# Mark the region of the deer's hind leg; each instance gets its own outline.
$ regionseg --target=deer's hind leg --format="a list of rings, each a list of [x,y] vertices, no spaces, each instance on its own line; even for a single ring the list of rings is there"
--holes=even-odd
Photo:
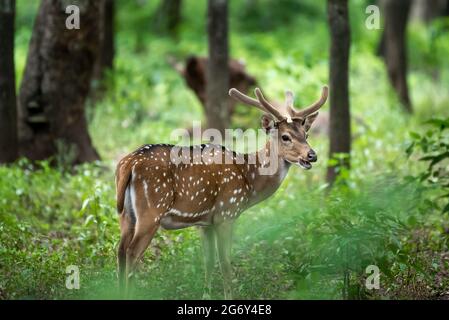
[[[130,243],[133,237],[134,231],[135,226],[129,213],[124,210],[120,216],[120,224],[121,236],[118,248],[118,274],[119,286],[120,294],[125,294],[126,270],[126,253]]]
[[[140,259],[151,242],[160,224],[153,221],[151,223],[150,218],[145,217],[136,223],[135,231],[132,239],[127,249],[126,254],[126,289],[128,294],[131,286],[130,280],[131,282],[130,276],[135,270],[136,265],[139,259]]]
[[[150,194],[147,182],[141,179],[133,179],[130,184],[130,200],[133,211],[135,214],[135,225],[132,238],[126,250],[126,259],[125,284],[127,295],[131,286],[130,281],[130,274],[135,271],[135,268],[138,261],[140,259],[151,242],[160,224],[160,217],[166,210],[171,200],[166,198],[165,198],[163,203],[152,200],[159,198],[154,194]]]

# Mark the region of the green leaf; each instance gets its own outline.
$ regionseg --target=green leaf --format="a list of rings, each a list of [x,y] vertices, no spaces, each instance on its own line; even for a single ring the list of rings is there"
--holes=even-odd
[[[449,212],[449,203],[447,204],[446,205],[443,209],[442,212],[443,213]]]
[[[415,142],[411,142],[408,147],[407,147],[405,152],[406,152],[407,157],[410,157],[413,152],[415,146]]]
[[[443,153],[435,155],[431,155],[425,156],[420,158],[419,161],[431,161],[430,166],[431,167],[447,158],[449,158],[449,152],[443,152]]]
[[[414,140],[419,140],[421,137],[418,133],[414,132],[410,132],[409,135],[410,133],[411,138],[416,139]]]
[[[443,129],[449,128],[449,118],[445,119],[431,119],[427,121],[423,122],[426,124],[429,124],[440,128],[440,130],[445,130]]]

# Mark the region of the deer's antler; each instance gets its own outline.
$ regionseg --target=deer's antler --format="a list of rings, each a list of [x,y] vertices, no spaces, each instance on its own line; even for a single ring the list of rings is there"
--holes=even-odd
[[[271,104],[266,100],[261,91],[259,88],[255,88],[255,94],[257,97],[259,101],[267,111],[269,113],[275,116],[278,120],[282,120],[290,117],[286,117],[286,113],[281,110],[282,109],[277,109]]]
[[[264,112],[268,112],[261,104],[259,101],[244,94],[235,88],[231,88],[229,91],[229,95],[235,99],[245,104],[257,107],[258,108]]]
[[[257,100],[248,96],[233,88],[229,89],[229,95],[235,99],[245,104],[254,106],[265,112],[269,113],[276,117],[278,121],[286,120],[290,123],[295,118],[299,118],[303,119],[319,110],[326,101],[328,96],[328,87],[324,86],[322,90],[322,94],[319,100],[304,109],[298,110],[293,107],[293,103],[294,99],[292,91],[286,91],[286,97],[285,106],[280,106],[276,107],[267,101],[259,88],[254,89]]]
[[[305,118],[319,110],[324,104],[326,101],[328,97],[328,92],[329,90],[327,86],[323,86],[322,91],[321,97],[315,102],[309,106],[300,110],[296,110],[293,106],[293,104],[292,103],[289,107],[289,111],[293,119],[294,118]]]

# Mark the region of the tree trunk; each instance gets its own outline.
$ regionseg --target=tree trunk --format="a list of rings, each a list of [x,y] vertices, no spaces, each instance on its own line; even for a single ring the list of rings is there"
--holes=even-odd
[[[16,103],[15,80],[14,53],[14,31],[15,9],[15,0],[0,0],[0,38],[2,43],[0,47],[0,163],[5,163],[12,162],[17,158],[18,154],[17,114]]]
[[[208,127],[218,129],[222,134],[229,125],[230,120],[228,108],[229,73],[228,66],[228,23],[227,0],[208,0],[208,33],[209,55],[209,62],[207,65],[207,83],[206,92],[207,96],[206,105],[206,115]]]
[[[384,5],[384,10],[385,22],[384,31],[380,53],[384,58],[386,65],[389,78],[392,85],[398,96],[405,111],[409,113],[413,112],[412,105],[410,99],[407,81],[407,60],[406,31],[407,23],[411,4],[411,0],[387,0]]]
[[[99,80],[103,78],[104,74],[104,71],[108,70],[113,69],[113,65],[114,61],[115,51],[114,34],[115,30],[114,26],[115,8],[115,0],[101,0],[101,10],[100,17],[101,15],[100,32],[100,46],[98,58],[95,67],[94,77]]]
[[[179,23],[181,19],[181,10],[182,0],[163,0],[160,5],[156,12],[156,18],[155,16],[156,24],[156,29],[161,32],[166,32],[172,35],[176,34]]]
[[[65,13],[67,0],[42,0],[31,39],[27,61],[19,96],[19,137],[21,154],[33,160],[45,159],[56,155],[70,157],[66,162],[79,163],[100,159],[91,142],[85,116],[85,103],[89,90],[95,62],[97,59],[99,47],[99,26],[100,2],[93,0],[80,0],[75,3],[79,6],[80,20],[80,29],[67,29],[66,20],[70,15]],[[71,154],[65,154],[67,149]],[[64,152],[61,147],[65,148]]]
[[[329,132],[330,140],[330,145],[329,158],[334,159],[336,154],[341,153],[349,155],[337,166],[333,165],[328,165],[327,176],[327,182],[332,186],[341,168],[349,168],[349,156],[351,148],[350,114],[349,93],[349,67],[350,45],[350,29],[348,13],[348,5],[347,0],[328,0],[328,17],[331,41],[330,54],[330,128]]]
[[[414,0],[411,9],[411,18],[419,20],[428,23],[434,19],[445,15],[445,11],[449,3],[449,0]]]

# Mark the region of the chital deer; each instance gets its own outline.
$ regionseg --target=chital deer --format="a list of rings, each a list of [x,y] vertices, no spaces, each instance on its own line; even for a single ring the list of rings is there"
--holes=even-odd
[[[324,86],[320,99],[308,107],[301,110],[293,108],[293,94],[287,90],[285,106],[275,107],[266,100],[260,90],[256,88],[255,92],[257,100],[245,95],[233,88],[229,92],[230,96],[247,105],[256,107],[265,113],[262,117],[262,127],[270,136],[264,148],[255,153],[238,154],[220,146],[208,144],[189,148],[181,163],[172,160],[176,146],[164,144],[143,146],[122,159],[117,166],[116,176],[117,198],[117,209],[120,216],[121,239],[119,244],[118,255],[119,285],[126,290],[129,286],[129,276],[160,226],[165,229],[176,229],[194,226],[198,226],[201,230],[205,255],[205,297],[210,296],[212,272],[215,264],[215,255],[217,250],[223,277],[225,298],[232,298],[230,260],[232,227],[234,222],[244,210],[265,199],[276,191],[285,177],[291,164],[297,165],[304,169],[309,169],[318,158],[307,142],[307,133],[318,114],[318,110],[326,101],[328,94],[328,88]],[[266,166],[266,154],[270,154],[270,161],[277,161],[276,170],[269,175],[261,173]]]

